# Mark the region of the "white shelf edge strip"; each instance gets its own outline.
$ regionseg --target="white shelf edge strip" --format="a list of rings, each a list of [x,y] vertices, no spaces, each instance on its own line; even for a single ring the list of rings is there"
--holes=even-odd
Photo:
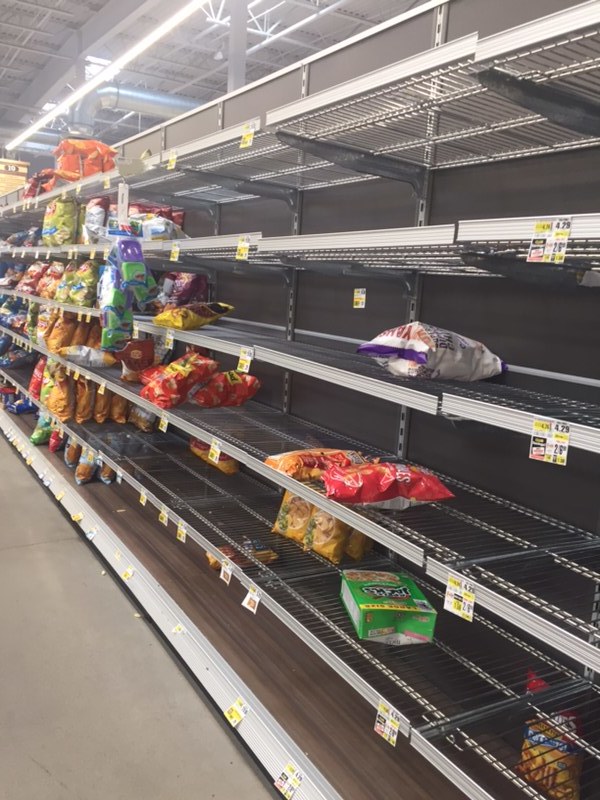
[[[423,245],[454,245],[456,225],[452,224],[429,226],[343,232],[324,234],[272,237],[264,237],[258,244],[258,253],[272,252],[338,250],[407,247]]]
[[[340,796],[246,685],[242,681],[208,640],[132,553],[123,544],[116,535],[82,498],[76,487],[69,485],[42,452],[34,448],[30,465],[35,471],[42,470],[53,492],[65,491],[61,503],[70,514],[84,514],[79,524],[85,534],[96,531],[90,541],[104,557],[113,571],[119,575],[202,685],[223,712],[241,695],[251,709],[236,729],[274,780],[278,777],[289,760],[303,772],[302,792],[296,796],[310,800],[343,800]],[[28,440],[20,430],[11,428],[10,414],[0,409],[0,426],[5,433],[13,432],[26,449],[30,447]],[[133,566],[133,574],[127,578],[122,577],[125,565]],[[180,632],[174,632],[178,625],[184,629]]]
[[[498,594],[491,588],[481,585],[472,576],[464,576],[435,559],[427,558],[426,574],[446,586],[449,573],[462,577],[475,586],[476,604],[498,615],[504,620],[529,633],[562,653],[568,655],[596,672],[600,670],[600,649],[552,623],[538,616],[533,612]]]
[[[70,313],[80,315],[84,318],[88,315],[92,317],[100,317],[101,313],[100,309],[81,306],[76,306],[68,304],[60,303],[56,301],[21,292],[15,289],[6,289],[0,288],[0,296],[4,295],[16,297],[35,304],[57,308]],[[0,331],[4,329],[0,325]]]
[[[531,435],[533,422],[536,418],[548,416],[546,414],[524,411],[489,402],[485,402],[444,393],[442,397],[441,414],[454,415],[527,435]],[[572,422],[566,417],[555,416],[554,418],[567,422],[570,426],[570,439],[569,444],[574,447],[596,453],[600,453],[600,429]]]
[[[331,88],[267,112],[266,121],[267,128],[291,119],[358,96],[412,76],[447,65],[461,59],[474,57],[478,38],[477,34],[471,34],[454,41],[422,52],[391,65],[374,71]]]
[[[535,223],[541,219],[555,219],[559,217],[570,217],[572,222],[570,239],[600,239],[600,213],[578,214],[565,213],[522,217],[463,220],[459,220],[456,242],[515,241],[530,241],[535,234]]]
[[[590,0],[574,7],[562,10],[550,15],[538,18],[513,28],[481,39],[477,42],[475,58],[476,62],[486,61],[499,56],[562,36],[597,24],[600,20],[600,0]]]

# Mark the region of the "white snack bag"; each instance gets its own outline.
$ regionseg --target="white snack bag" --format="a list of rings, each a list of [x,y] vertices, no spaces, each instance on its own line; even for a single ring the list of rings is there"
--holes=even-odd
[[[412,323],[384,331],[372,340],[360,346],[358,352],[372,357],[394,376],[436,379],[450,379],[462,381],[473,381],[489,378],[501,373],[506,368],[502,360],[481,343],[453,332],[418,322]]]

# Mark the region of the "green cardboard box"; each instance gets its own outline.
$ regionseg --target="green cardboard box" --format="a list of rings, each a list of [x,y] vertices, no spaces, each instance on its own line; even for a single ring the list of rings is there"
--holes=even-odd
[[[430,642],[433,637],[437,613],[413,580],[402,574],[369,570],[357,570],[353,569],[342,572],[341,599],[352,621],[358,637],[362,639],[396,645],[414,644]]]

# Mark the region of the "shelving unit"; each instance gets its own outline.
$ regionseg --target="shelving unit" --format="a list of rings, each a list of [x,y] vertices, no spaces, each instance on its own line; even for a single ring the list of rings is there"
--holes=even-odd
[[[547,416],[570,424],[570,442],[581,473],[600,455],[600,404],[560,395],[556,381],[597,388],[598,378],[516,367],[544,382],[542,391],[490,382],[465,384],[394,379],[370,361],[349,352],[353,337],[305,329],[296,322],[301,287],[329,281],[383,282],[412,320],[419,317],[424,283],[445,280],[496,287],[498,267],[509,261],[528,270],[527,254],[537,220],[568,215],[572,226],[564,266],[545,270],[545,284],[562,271],[586,298],[600,282],[600,213],[464,220],[442,225],[426,225],[432,177],[453,169],[598,147],[600,137],[558,125],[549,106],[549,119],[486,87],[486,73],[511,74],[525,95],[537,88],[572,92],[585,101],[596,99],[600,58],[600,0],[591,1],[486,38],[473,34],[444,43],[452,2],[435,5],[436,47],[315,94],[305,79],[302,98],[180,145],[167,147],[169,122],[161,130],[159,151],[144,160],[119,158],[116,169],[26,201],[14,194],[0,199],[0,230],[5,232],[40,223],[44,206],[62,195],[83,200],[114,193],[123,180],[138,201],[165,199],[189,209],[209,208],[218,232],[222,208],[236,202],[238,234],[195,237],[174,242],[142,242],[151,268],[209,271],[213,288],[243,276],[284,287],[286,308],[283,321],[257,308],[257,319],[240,319],[190,332],[172,331],[174,341],[232,356],[251,346],[256,364],[286,377],[281,410],[253,401],[238,409],[203,410],[188,404],[164,412],[139,397],[137,387],[121,382],[118,369],[84,370],[9,330],[14,342],[60,361],[64,366],[163,418],[167,431],[148,435],[123,426],[54,422],[117,472],[116,486],[76,489],[60,460],[28,444],[31,423],[0,411],[0,428],[80,524],[83,531],[143,604],[173,646],[224,711],[241,693],[253,710],[238,730],[273,777],[291,759],[306,775],[298,798],[346,798],[353,754],[370,743],[341,751],[346,777],[322,757],[303,713],[289,736],[255,689],[227,665],[236,654],[229,641],[226,660],[203,633],[206,624],[214,637],[219,623],[205,620],[216,591],[231,614],[228,635],[244,641],[260,631],[260,656],[268,659],[271,645],[290,664],[312,658],[310,675],[323,681],[301,693],[326,703],[318,717],[359,714],[365,735],[375,740],[376,798],[389,795],[388,775],[400,786],[405,757],[420,754],[473,800],[548,799],[518,772],[523,725],[532,718],[554,720],[566,709],[576,711],[583,725],[575,740],[585,756],[581,800],[597,797],[600,775],[598,725],[600,531],[558,519],[468,481],[436,469],[456,499],[392,512],[339,505],[326,497],[318,484],[302,484],[264,465],[267,455],[313,445],[353,448],[392,459],[410,451],[410,411],[421,412],[432,427],[446,420],[484,424],[485,431],[530,436],[534,419]],[[374,539],[379,545],[361,567],[410,571],[439,610],[435,642],[430,647],[390,648],[358,639],[339,600],[340,568],[270,532],[283,489],[288,489]],[[302,205],[316,192],[391,176],[414,187],[417,227],[302,234]],[[339,427],[294,415],[294,380],[312,381],[322,390],[386,401],[398,415],[400,425],[383,448],[361,440],[341,411]],[[243,213],[259,199],[281,201],[293,217],[288,236],[244,232]],[[244,467],[238,476],[226,478],[188,453],[183,434],[214,441]],[[477,598],[472,625],[440,610],[449,575],[469,580]],[[103,255],[107,242],[99,245],[0,249],[0,258],[76,258]],[[401,754],[385,746],[369,731],[380,700],[398,710]],[[222,561],[224,544],[245,558],[244,566],[231,564],[234,581],[228,590],[204,564],[205,551]],[[102,492],[145,521],[141,529],[121,530]],[[254,586],[261,601],[255,625],[232,596]],[[31,367],[0,369],[0,375],[27,396]],[[265,566],[247,550],[248,537],[276,550],[279,560]],[[94,316],[100,313],[0,289],[0,294]],[[135,332],[161,339],[168,331],[139,316]],[[526,693],[527,672],[532,669],[550,685],[539,694]],[[250,125],[254,131],[253,145],[242,150],[239,141]],[[273,701],[277,678],[257,682]],[[241,236],[249,248],[248,258],[237,259]],[[431,794],[451,798],[447,785]],[[304,343],[307,334],[320,340],[320,346]]]

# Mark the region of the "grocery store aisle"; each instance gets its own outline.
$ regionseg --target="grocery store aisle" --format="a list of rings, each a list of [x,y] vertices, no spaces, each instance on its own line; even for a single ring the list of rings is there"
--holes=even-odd
[[[257,800],[274,796],[268,786],[181,672],[145,620],[135,617],[136,609],[102,568],[67,520],[5,440],[0,435],[0,663],[0,800],[107,800],[198,800],[232,800],[243,796]]]

